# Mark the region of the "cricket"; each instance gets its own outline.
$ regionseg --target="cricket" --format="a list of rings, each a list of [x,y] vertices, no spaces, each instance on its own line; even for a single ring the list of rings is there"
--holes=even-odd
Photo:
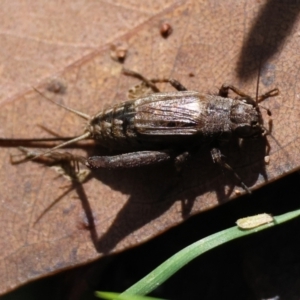
[[[148,79],[139,73],[123,68],[124,75],[135,77],[141,81],[142,93],[135,95],[131,95],[131,100],[125,101],[103,110],[92,116],[86,114],[58,103],[47,97],[37,90],[36,91],[48,100],[86,120],[85,130],[83,134],[60,144],[43,153],[32,156],[27,153],[29,159],[34,160],[43,157],[50,157],[54,159],[70,161],[84,165],[91,169],[105,168],[109,169],[124,168],[130,168],[159,163],[164,161],[173,160],[177,169],[181,169],[186,160],[198,149],[205,144],[210,145],[212,161],[229,170],[234,175],[246,192],[251,193],[250,189],[244,183],[241,178],[225,160],[219,147],[219,143],[230,142],[232,138],[241,139],[265,138],[272,131],[265,127],[261,109],[265,109],[270,117],[271,112],[260,104],[263,100],[279,95],[279,90],[275,88],[260,96],[256,95],[256,99],[248,95],[231,85],[223,84],[217,95],[205,94],[195,91],[188,90],[177,80],[168,78]],[[120,150],[122,154],[109,156],[92,156],[87,158],[65,152],[58,152],[59,149],[85,139],[94,139],[105,148]],[[156,83],[170,83],[177,90],[173,92],[160,92]],[[228,96],[230,90],[237,95],[234,99]]]

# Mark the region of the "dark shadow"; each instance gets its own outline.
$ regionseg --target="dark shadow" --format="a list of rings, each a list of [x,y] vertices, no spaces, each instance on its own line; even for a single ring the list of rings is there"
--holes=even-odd
[[[237,69],[237,76],[243,81],[247,81],[257,77],[258,72],[261,69],[263,73],[265,67],[270,59],[283,48],[286,40],[289,36],[293,29],[293,27],[297,20],[300,10],[300,0],[269,0],[262,8],[256,19],[253,23],[253,25],[247,37],[240,54]]]
[[[226,202],[233,193],[235,187],[239,184],[232,173],[213,163],[211,157],[209,143],[193,154],[184,166],[181,172],[177,172],[173,161],[148,166],[129,169],[114,170],[100,169],[92,172],[85,181],[94,178],[108,185],[113,189],[121,192],[130,195],[127,202],[115,217],[114,221],[106,233],[102,237],[98,235],[93,214],[88,198],[84,190],[84,184],[73,181],[69,189],[51,204],[41,215],[36,222],[62,198],[72,190],[76,190],[87,219],[81,227],[90,231],[91,238],[98,252],[103,253],[109,253],[122,240],[132,233],[163,214],[172,206],[175,201],[182,201],[182,210],[178,212],[184,220],[190,217],[195,200],[206,202],[207,198],[201,196],[214,191],[220,204]],[[267,180],[264,161],[266,142],[264,138],[245,140],[240,146],[235,139],[222,146],[221,151],[226,158],[226,162],[239,174],[245,184],[250,187],[256,183],[260,174]],[[96,147],[87,149],[87,156],[100,155],[113,155],[107,150]],[[44,164],[53,164],[42,160]],[[65,166],[67,171],[69,166]]]
[[[75,183],[77,184],[74,184],[74,188],[81,202],[81,204],[85,214],[86,221],[83,227],[83,229],[89,230],[90,232],[91,239],[97,251],[100,252],[98,249],[98,239],[99,239],[96,228],[95,223],[93,212],[91,208],[90,204],[88,200],[88,197],[85,192],[83,184],[79,183]],[[91,178],[87,178],[88,181]]]
[[[219,165],[213,164],[208,145],[194,156],[187,163],[181,173],[176,172],[173,162],[164,163],[157,165],[124,170],[99,170],[94,173],[95,178],[108,185],[112,188],[130,196],[127,202],[116,216],[111,226],[106,233],[99,238],[96,248],[99,252],[108,253],[122,240],[133,232],[165,213],[175,201],[181,201],[182,205],[182,211],[178,212],[184,220],[189,217],[195,201],[206,201],[204,196],[202,199],[201,196],[208,192],[216,192],[218,200],[220,204],[228,201],[238,183],[234,176],[231,172],[222,169]],[[222,149],[222,153],[226,156],[226,160],[240,176],[249,188],[256,183],[259,175],[261,175],[267,180],[264,160],[266,145],[264,138],[245,141],[241,147],[236,143],[230,143]],[[225,191],[225,186],[229,187]]]

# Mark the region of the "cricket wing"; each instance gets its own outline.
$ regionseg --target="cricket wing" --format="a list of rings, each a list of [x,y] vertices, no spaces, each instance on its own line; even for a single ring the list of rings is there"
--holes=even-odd
[[[163,93],[157,93],[147,97],[137,100],[135,110],[134,125],[138,133],[145,135],[170,135],[174,136],[179,135],[193,135],[200,131],[198,130],[205,125],[205,109],[206,105],[205,96],[193,91],[183,91],[185,92]]]

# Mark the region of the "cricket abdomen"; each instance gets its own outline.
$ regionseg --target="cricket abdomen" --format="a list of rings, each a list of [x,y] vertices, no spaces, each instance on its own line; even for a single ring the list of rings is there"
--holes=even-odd
[[[94,117],[91,120],[88,125],[87,130],[91,132],[94,139],[99,140],[102,145],[107,147],[122,146],[132,146],[137,143],[136,136],[133,119],[135,112],[134,101],[127,101],[114,106],[111,108],[106,109],[100,112]]]

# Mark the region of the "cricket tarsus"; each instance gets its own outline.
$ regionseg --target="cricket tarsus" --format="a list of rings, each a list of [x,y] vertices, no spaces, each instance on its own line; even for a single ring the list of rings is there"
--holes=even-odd
[[[15,164],[14,165],[23,163],[27,161],[34,160],[39,160],[45,163],[51,164],[62,163],[66,162],[71,164],[72,165],[74,170],[79,171],[79,163],[84,164],[85,162],[85,158],[81,156],[77,155],[74,155],[68,152],[63,152],[63,153],[55,151],[48,153],[41,153],[34,151],[32,151],[24,147],[18,147],[21,153],[22,151],[23,158],[19,159],[17,159],[13,158],[19,155],[12,155],[10,156],[10,160],[11,164]]]
[[[139,79],[154,92],[133,100],[121,103],[99,112],[93,117],[58,104],[59,106],[78,115],[87,120],[85,131],[82,135],[59,145],[46,152],[30,158],[35,160],[43,156],[53,159],[58,158],[84,164],[92,169],[103,168],[115,169],[120,168],[129,168],[153,164],[173,159],[178,171],[190,156],[190,151],[195,149],[195,145],[202,146],[204,142],[211,144],[211,154],[213,162],[231,171],[244,189],[249,193],[251,192],[238,174],[225,162],[220,150],[216,146],[219,140],[229,140],[233,137],[244,139],[248,138],[263,137],[271,132],[264,127],[260,108],[266,109],[270,116],[270,111],[258,104],[267,98],[279,95],[279,89],[273,89],[255,99],[241,91],[233,85],[223,84],[219,91],[219,95],[207,95],[194,91],[189,91],[177,80],[165,78],[158,78],[148,79],[139,73],[123,68],[123,74]],[[56,152],[55,150],[87,138],[91,138],[99,141],[102,146],[110,148],[125,149],[132,148],[134,152],[128,152],[124,150],[123,154],[112,156],[96,156],[85,158],[78,156]],[[161,93],[156,83],[170,83],[178,92]],[[233,99],[228,96],[230,90],[240,96]],[[55,103],[52,99],[46,98],[51,102]],[[37,90],[38,94],[44,95]]]

